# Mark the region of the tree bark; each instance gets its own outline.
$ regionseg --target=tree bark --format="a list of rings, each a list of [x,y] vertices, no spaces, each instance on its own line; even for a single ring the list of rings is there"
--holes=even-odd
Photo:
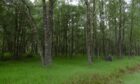
[[[118,52],[119,56],[122,56],[122,0],[119,0],[119,15],[120,13],[119,18],[119,26],[118,39]]]
[[[54,1],[53,0],[49,0],[47,4],[45,0],[42,0],[43,4],[43,8],[44,22],[44,55],[42,59],[43,59],[43,62],[45,66],[47,66],[51,64],[52,62],[52,36],[53,22],[53,5]]]
[[[86,43],[87,53],[88,59],[88,63],[91,64],[93,63],[93,58],[92,60],[93,56],[92,54],[94,53],[92,53],[93,51],[92,47],[93,49],[92,44],[92,37],[93,39],[92,32],[92,28],[91,24],[92,26],[91,19],[90,8],[90,4],[89,0],[85,0],[86,8],[87,12],[86,10],[87,13],[86,18],[87,16],[86,25],[86,29],[85,27],[86,35]]]
[[[133,16],[134,18],[134,11],[133,12],[132,10],[134,10],[133,7],[134,9],[134,1],[132,0],[131,9],[131,22],[130,31],[130,35],[129,40],[130,44],[129,49],[129,55],[132,55],[132,47],[133,41],[132,36],[133,38],[133,33],[134,21]]]

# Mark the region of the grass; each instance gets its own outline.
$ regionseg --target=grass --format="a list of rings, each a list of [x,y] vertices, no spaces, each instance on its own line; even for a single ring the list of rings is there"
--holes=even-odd
[[[123,75],[123,83],[126,84],[140,84],[140,64],[137,68],[138,69],[134,69],[136,70],[132,73],[128,74],[127,73],[124,77]]]
[[[63,84],[67,81],[71,81],[72,78],[79,76],[82,78],[87,74],[87,76],[91,74],[107,75],[111,73],[117,72],[120,69],[124,69],[127,67],[136,66],[134,65],[140,64],[140,57],[127,58],[127,57],[124,59],[119,60],[115,60],[112,62],[107,62],[100,60],[95,61],[95,63],[91,65],[88,65],[87,62],[86,58],[77,59],[79,58],[73,59],[60,59],[58,58],[54,60],[54,64],[51,67],[47,68],[42,66],[40,62],[40,60],[32,60],[16,61],[12,61],[0,62],[0,84]],[[135,83],[130,83],[133,84]],[[129,80],[129,77],[128,78]]]
[[[123,80],[124,84],[140,84],[140,72],[135,72],[137,73],[131,74],[124,76]]]

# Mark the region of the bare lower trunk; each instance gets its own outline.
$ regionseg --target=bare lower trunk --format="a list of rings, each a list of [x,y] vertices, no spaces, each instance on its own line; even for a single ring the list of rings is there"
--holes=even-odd
[[[89,7],[90,3],[88,0],[85,0],[85,2],[87,10],[87,23],[86,21],[87,24],[85,29],[86,33],[86,46],[87,50],[88,60],[89,64],[92,64],[93,62],[93,58],[92,60],[93,56],[92,54],[94,53],[92,53],[93,51],[92,47],[93,49],[92,44],[92,37],[93,39],[92,34],[92,28],[91,24],[92,26],[91,22],[91,18],[90,15],[91,17],[90,10],[90,5]]]
[[[49,65],[52,63],[52,36],[53,22],[53,5],[54,1],[53,0],[49,0],[47,5],[45,0],[41,0],[43,1],[43,7],[44,21],[44,32],[45,30],[44,35],[44,52],[43,61],[44,65],[48,66]]]

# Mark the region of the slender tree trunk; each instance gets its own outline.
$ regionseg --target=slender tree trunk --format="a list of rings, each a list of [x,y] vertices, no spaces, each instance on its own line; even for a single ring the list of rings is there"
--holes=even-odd
[[[118,36],[119,34],[118,39],[118,52],[119,56],[122,56],[122,0],[119,0],[119,5],[120,3],[119,8],[119,15],[120,13],[119,18],[119,29]]]
[[[19,35],[20,31],[19,27],[20,25],[19,20],[19,16],[20,12],[18,6],[18,4],[15,9],[15,29],[14,42],[14,51],[13,49],[14,53],[13,59],[18,59],[19,57],[19,52],[18,48],[19,40]]]
[[[134,18],[133,20],[134,15],[134,11],[133,12],[132,10],[134,10],[133,7],[134,9],[134,1],[132,0],[131,8],[131,22],[130,31],[130,35],[129,39],[130,43],[129,50],[129,55],[132,55],[132,50],[133,38],[132,40],[133,35],[133,31],[134,23],[133,25],[134,21]]]
[[[73,56],[74,52],[74,25],[73,27],[74,23],[72,18],[72,26],[71,35],[72,33],[71,40],[71,56]]]
[[[54,0],[49,0],[47,4],[45,0],[42,0],[43,4],[43,8],[44,22],[44,32],[45,30],[44,35],[44,55],[42,59],[43,59],[43,61],[44,65],[48,66],[49,65],[52,63],[52,36],[53,22],[53,6]]]
[[[102,34],[102,52],[104,57],[106,55],[105,46],[105,24],[104,20],[105,16],[104,18],[104,11],[105,13],[104,8],[104,2],[105,1],[101,0],[100,11],[100,20],[101,18],[100,26]]]
[[[94,53],[92,53],[93,51],[92,47],[93,49],[92,44],[92,37],[93,39],[92,34],[92,28],[91,24],[92,26],[91,21],[90,7],[90,1],[89,0],[85,0],[86,7],[87,13],[87,20],[86,25],[87,23],[86,27],[85,31],[86,29],[86,46],[87,50],[88,60],[89,64],[92,64],[93,62],[93,58],[92,60],[93,56],[92,54]]]
[[[118,49],[117,51],[118,45],[118,34],[117,25],[116,16],[114,19],[114,25],[115,31],[114,32],[115,36],[114,34],[115,37],[115,41],[114,45],[115,43],[114,48],[114,52],[116,56],[118,53]]]
[[[97,33],[96,31],[97,29],[96,29],[97,23],[96,20],[97,18],[96,18],[96,0],[93,0],[93,14],[92,15],[93,15],[93,21],[92,24],[93,24],[93,53],[95,55],[95,53],[97,53],[97,51],[94,51],[97,50],[97,44],[96,43],[98,42],[96,41],[96,36],[98,36],[96,35]],[[97,55],[97,54],[96,55]]]

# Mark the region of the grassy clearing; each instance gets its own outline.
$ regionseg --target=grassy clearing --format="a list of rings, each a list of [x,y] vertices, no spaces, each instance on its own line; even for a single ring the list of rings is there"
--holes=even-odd
[[[136,70],[135,69],[133,73],[127,74],[124,76],[123,77],[123,83],[126,84],[140,84],[140,64],[139,66]]]
[[[61,84],[65,83],[70,80],[71,82],[71,78],[78,77],[80,76],[82,79],[85,75],[85,77],[91,74],[97,74],[97,78],[99,74],[100,75],[108,75],[108,74],[117,72],[120,69],[125,69],[126,67],[130,67],[140,64],[140,57],[136,57],[132,58],[127,58],[120,60],[115,60],[112,62],[107,62],[99,60],[94,63],[94,64],[89,66],[87,63],[87,60],[84,58],[80,59],[76,58],[78,59],[55,59],[54,63],[52,67],[46,68],[42,66],[39,60],[35,60],[17,61],[16,62],[14,61],[0,62],[0,84]]]
[[[126,75],[127,75],[135,73],[140,71],[140,64],[139,64],[132,66],[128,66],[125,68],[121,68],[118,70],[112,73],[108,74],[101,74],[103,75],[99,74],[94,74],[96,73],[92,74],[94,73],[88,74],[79,75],[77,76],[72,78],[65,82],[65,84],[124,84],[124,81],[121,79]]]
[[[124,76],[123,80],[124,84],[140,84],[140,72],[135,72],[137,73],[131,74]]]

